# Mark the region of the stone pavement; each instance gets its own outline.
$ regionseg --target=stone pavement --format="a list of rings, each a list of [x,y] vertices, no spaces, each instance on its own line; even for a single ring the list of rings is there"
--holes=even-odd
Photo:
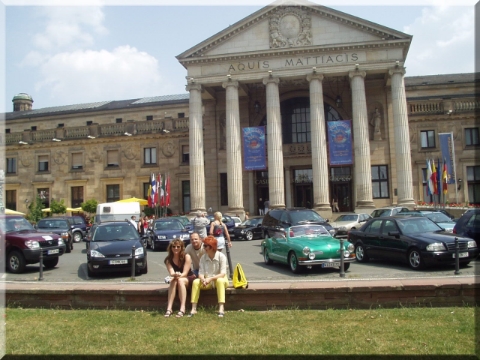
[[[313,281],[257,282],[249,283],[248,289],[235,289],[230,286],[226,292],[226,310],[248,309],[253,310],[263,310],[287,308],[314,309],[360,308],[411,306],[468,306],[479,305],[478,296],[480,283],[475,276],[457,276],[434,278],[387,279],[357,280],[348,279]],[[3,290],[5,294],[6,305],[28,307],[61,308],[71,309],[90,308],[164,310],[167,300],[168,285],[163,283],[144,283],[134,281],[126,283],[101,283],[97,282],[79,283],[15,282],[4,282]],[[201,292],[199,305],[208,306],[215,306],[217,302],[215,290]]]

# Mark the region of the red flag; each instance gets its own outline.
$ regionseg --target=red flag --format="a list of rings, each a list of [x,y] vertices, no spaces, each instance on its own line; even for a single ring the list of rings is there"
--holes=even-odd
[[[165,193],[166,202],[166,206],[170,206],[170,175],[166,176]]]
[[[447,180],[448,182],[447,170],[447,166],[445,160],[444,163],[442,177],[443,188],[443,192],[446,196],[448,190],[448,186]]]
[[[431,162],[432,168],[432,173],[431,177],[433,184],[433,194],[439,194],[439,192],[437,182],[437,171],[435,166],[435,162],[433,161]]]

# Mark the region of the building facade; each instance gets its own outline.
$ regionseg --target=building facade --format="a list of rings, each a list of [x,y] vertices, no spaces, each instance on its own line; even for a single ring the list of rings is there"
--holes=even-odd
[[[176,213],[211,209],[231,214],[257,213],[260,199],[270,201],[270,208],[300,206],[313,208],[328,219],[332,217],[331,202],[337,200],[341,211],[352,211],[396,204],[412,208],[417,201],[434,202],[426,190],[426,160],[441,157],[438,133],[452,133],[455,156],[455,183],[448,185],[447,201],[459,203],[480,203],[480,163],[474,158],[479,142],[475,74],[464,74],[406,77],[404,65],[413,36],[329,8],[312,4],[295,6],[267,6],[181,54],[176,58],[187,70],[187,94],[66,106],[35,110],[26,94],[18,94],[14,99],[14,112],[6,114],[5,131],[6,207],[24,212],[37,193],[48,203],[49,199],[64,199],[68,206],[75,207],[92,197],[101,203],[131,197],[146,197],[151,173],[169,174],[171,179],[171,209]],[[265,126],[267,169],[248,171],[244,170],[245,153],[242,144],[242,128]],[[329,127],[347,121],[352,142],[351,162],[339,164],[333,161]]]

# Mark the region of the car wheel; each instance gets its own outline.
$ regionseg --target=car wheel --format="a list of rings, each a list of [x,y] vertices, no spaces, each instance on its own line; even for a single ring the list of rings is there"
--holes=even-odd
[[[155,252],[156,250],[155,246],[155,242],[153,239],[151,242],[151,246],[150,246],[152,251]]]
[[[356,245],[355,251],[356,257],[359,262],[368,262],[369,260],[368,254],[367,256],[363,243],[362,245],[361,243]]]
[[[59,259],[58,257],[54,258],[48,259],[43,260],[43,265],[48,269],[54,268],[58,263]]]
[[[350,265],[350,263],[344,263],[344,270],[345,272],[349,269]]]
[[[253,239],[253,235],[252,231],[247,231],[245,235],[245,237],[247,241],[251,241]]]
[[[269,265],[273,264],[273,261],[270,259],[267,248],[265,246],[263,249],[264,260],[265,264]]]
[[[73,241],[77,243],[82,241],[83,237],[81,232],[75,232],[73,235]]]
[[[17,274],[23,272],[25,268],[26,264],[26,262],[23,256],[20,252],[16,251],[11,251],[8,256],[7,259],[7,265],[8,269],[11,273],[15,273]]]
[[[94,277],[95,275],[95,273],[91,271],[87,263],[87,273],[88,277]]]
[[[409,251],[408,256],[408,262],[411,268],[415,270],[419,270],[424,268],[425,266],[423,259],[420,252],[417,248],[414,248]]]
[[[148,262],[147,264],[146,262],[145,267],[141,272],[143,274],[147,274],[148,272]]]
[[[468,262],[461,262],[459,263],[459,267],[467,267],[469,265],[470,261],[466,261]]]
[[[290,252],[288,256],[289,264],[290,268],[293,273],[297,274],[301,272],[301,267],[298,263],[298,260],[296,255],[294,251]]]

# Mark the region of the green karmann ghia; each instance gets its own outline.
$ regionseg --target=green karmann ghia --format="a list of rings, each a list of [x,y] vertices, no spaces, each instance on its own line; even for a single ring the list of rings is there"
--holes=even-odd
[[[293,273],[300,273],[303,267],[321,266],[323,268],[340,268],[341,262],[340,240],[335,238],[321,225],[300,225],[278,230],[273,237],[265,239],[261,245],[265,263],[269,265],[275,261],[281,263],[288,264]],[[344,269],[346,272],[351,263],[356,261],[354,245],[344,240]]]

